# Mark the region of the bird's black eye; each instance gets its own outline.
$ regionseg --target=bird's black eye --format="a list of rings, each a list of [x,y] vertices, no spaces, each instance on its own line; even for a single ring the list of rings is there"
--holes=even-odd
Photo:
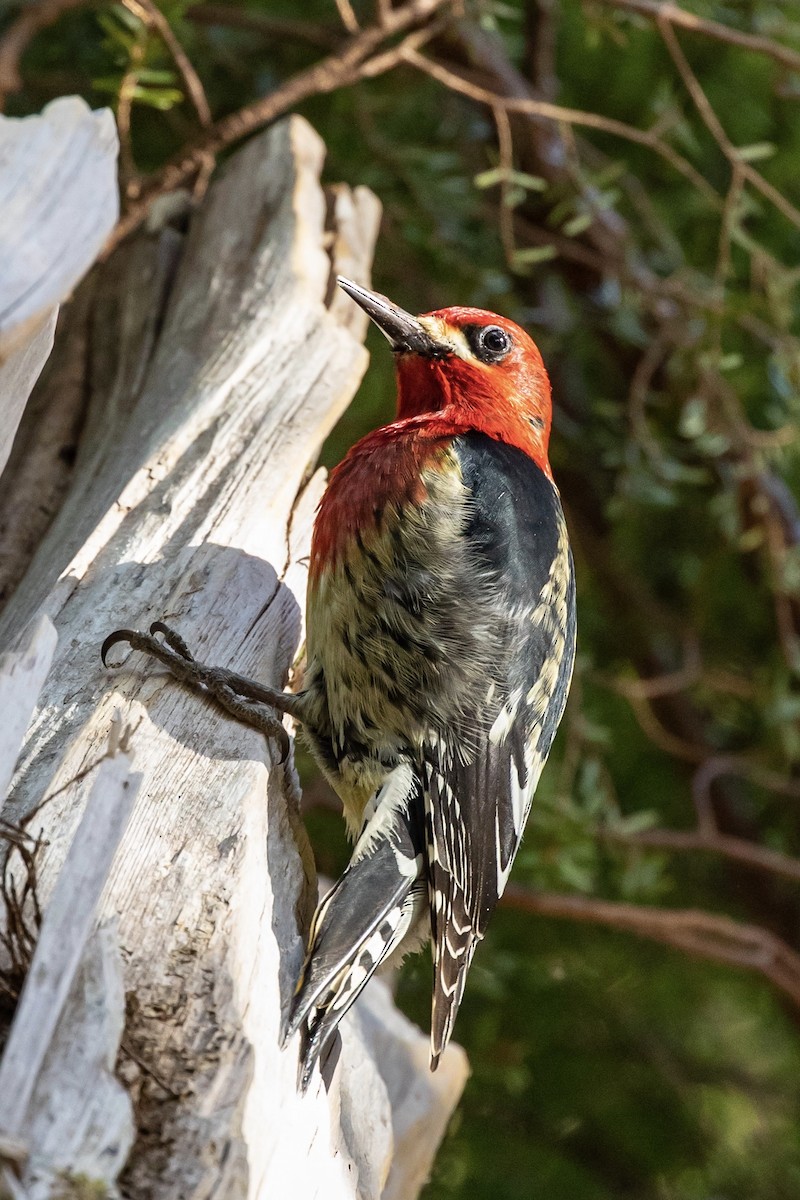
[[[488,364],[498,363],[508,354],[512,346],[512,340],[509,334],[500,326],[473,327],[467,333],[468,340],[475,356],[481,361]]]

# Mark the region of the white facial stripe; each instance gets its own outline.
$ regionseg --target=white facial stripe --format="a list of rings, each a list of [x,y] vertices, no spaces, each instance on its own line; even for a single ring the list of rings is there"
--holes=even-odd
[[[476,362],[475,357],[463,331],[449,324],[441,318],[428,316],[419,317],[420,323],[427,333],[438,342],[447,346],[457,356],[467,361]]]

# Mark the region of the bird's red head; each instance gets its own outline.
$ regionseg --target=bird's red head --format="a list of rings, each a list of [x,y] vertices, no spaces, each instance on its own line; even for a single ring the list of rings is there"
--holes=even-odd
[[[454,432],[476,430],[524,450],[550,475],[547,456],[552,416],[550,383],[538,349],[528,334],[512,321],[483,310],[455,306],[413,318],[384,297],[341,279],[340,285],[361,305],[390,341],[395,354],[398,385],[398,420],[436,414],[432,424]]]

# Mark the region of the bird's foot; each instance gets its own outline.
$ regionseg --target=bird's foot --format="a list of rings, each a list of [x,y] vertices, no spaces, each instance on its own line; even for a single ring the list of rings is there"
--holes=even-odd
[[[277,740],[281,749],[281,762],[286,760],[290,747],[289,736],[276,715],[276,710],[299,718],[299,696],[271,688],[229,670],[197,663],[183,638],[163,622],[157,621],[151,625],[149,634],[129,629],[116,630],[106,638],[101,648],[101,660],[107,667],[107,653],[117,644],[128,644],[132,649],[149,655],[168,667],[173,676],[193,691],[209,696],[227,712],[241,722],[256,728],[269,738]]]

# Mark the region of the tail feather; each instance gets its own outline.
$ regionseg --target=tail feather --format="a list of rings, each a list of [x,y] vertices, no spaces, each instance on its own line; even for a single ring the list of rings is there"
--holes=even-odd
[[[430,1067],[435,1071],[440,1058],[450,1039],[464,992],[467,977],[477,945],[483,935],[480,921],[476,920],[470,848],[462,818],[462,807],[458,796],[444,775],[428,763],[425,797],[426,814],[425,827],[434,975],[431,1026]]]
[[[453,937],[452,925],[440,940],[434,941],[434,986],[432,1006],[430,1066],[432,1071],[436,1070],[439,1060],[451,1037],[456,1018],[463,996],[467,977],[479,939],[471,929],[463,936]]]
[[[307,956],[286,1026],[284,1042],[306,1022],[307,1036],[302,1055],[300,1085],[305,1092],[314,1066],[335,1033],[339,1023],[376,970],[405,936],[415,914],[414,886],[424,869],[424,843],[421,789],[417,777],[406,767],[399,767],[376,798],[373,814],[362,832],[347,870],[320,904],[315,915]]]

